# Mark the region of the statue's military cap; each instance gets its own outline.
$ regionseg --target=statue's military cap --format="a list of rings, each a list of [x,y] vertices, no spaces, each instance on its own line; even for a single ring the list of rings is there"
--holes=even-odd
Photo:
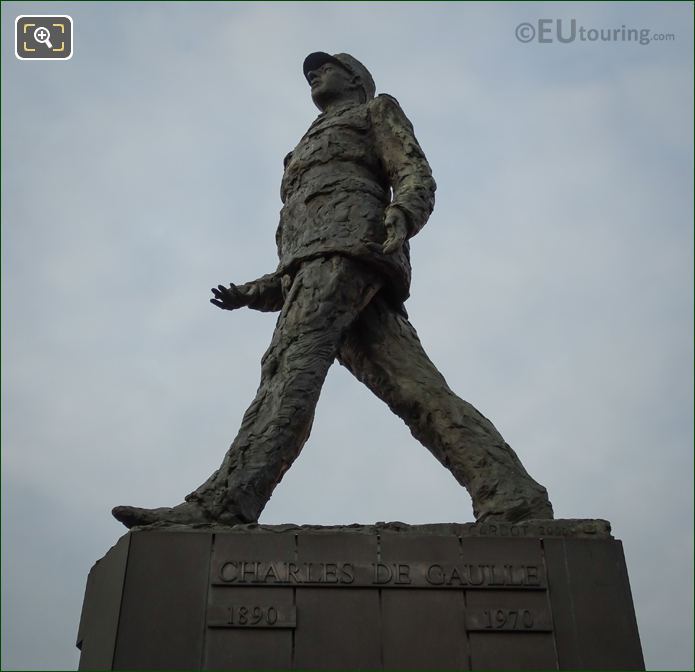
[[[374,97],[376,89],[372,76],[365,66],[360,62],[349,54],[341,53],[333,55],[323,52],[313,52],[306,57],[303,64],[303,72],[308,81],[308,73],[318,68],[322,65],[328,62],[334,63],[346,70],[351,74],[357,77],[367,100],[368,101]]]

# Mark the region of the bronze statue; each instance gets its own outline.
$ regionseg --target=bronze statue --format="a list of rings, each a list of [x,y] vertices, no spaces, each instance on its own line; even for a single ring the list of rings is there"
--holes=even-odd
[[[369,71],[351,55],[316,52],[306,57],[303,68],[314,102],[321,111],[293,151],[286,156],[281,191],[283,204],[276,236],[280,264],[275,272],[243,285],[213,288],[212,304],[229,311],[244,306],[263,311],[281,311],[269,348],[261,360],[261,385],[219,470],[174,508],[145,509],[126,506],[115,507],[112,514],[128,527],[154,524],[247,523],[256,521],[273,491],[300,452],[309,435],[322,384],[335,358],[380,397],[471,495],[477,521],[514,521],[554,517],[546,489],[532,479],[492,423],[465,401],[456,396],[426,354],[402,304],[408,298],[411,273],[408,240],[424,226],[434,207],[435,180],[411,125],[395,98],[383,93],[375,97],[375,86]]]

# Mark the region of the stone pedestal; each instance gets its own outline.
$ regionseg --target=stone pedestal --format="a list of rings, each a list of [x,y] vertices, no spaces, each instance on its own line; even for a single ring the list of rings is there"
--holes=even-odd
[[[150,529],[127,534],[90,570],[77,642],[81,652],[80,669],[124,670],[147,669],[457,669],[461,670],[508,669],[645,669],[621,543],[611,537],[608,523],[599,520],[534,521],[517,525],[445,524],[410,526],[398,523],[341,527],[255,526]]]

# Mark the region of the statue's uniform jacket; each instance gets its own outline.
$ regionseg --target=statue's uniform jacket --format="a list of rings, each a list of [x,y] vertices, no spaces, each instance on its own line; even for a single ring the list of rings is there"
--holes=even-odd
[[[282,208],[276,238],[280,261],[279,272],[293,272],[307,259],[338,254],[358,259],[370,265],[387,279],[386,292],[399,303],[408,297],[411,275],[408,241],[393,254],[383,254],[382,246],[387,234],[383,223],[387,208],[397,208],[404,214],[408,225],[408,237],[415,235],[426,222],[433,208],[436,185],[426,158],[415,137],[412,126],[395,99],[384,93],[364,104],[352,104],[318,116],[292,152],[287,155],[281,187]]]

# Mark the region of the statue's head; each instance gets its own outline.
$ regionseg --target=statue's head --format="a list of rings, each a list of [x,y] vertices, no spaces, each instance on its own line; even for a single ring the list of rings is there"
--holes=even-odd
[[[303,72],[311,87],[312,99],[319,109],[323,110],[331,103],[354,100],[358,102],[366,102],[375,96],[375,85],[371,75],[364,65],[348,54],[343,53],[332,55],[322,52],[315,52],[306,57],[303,66]]]

